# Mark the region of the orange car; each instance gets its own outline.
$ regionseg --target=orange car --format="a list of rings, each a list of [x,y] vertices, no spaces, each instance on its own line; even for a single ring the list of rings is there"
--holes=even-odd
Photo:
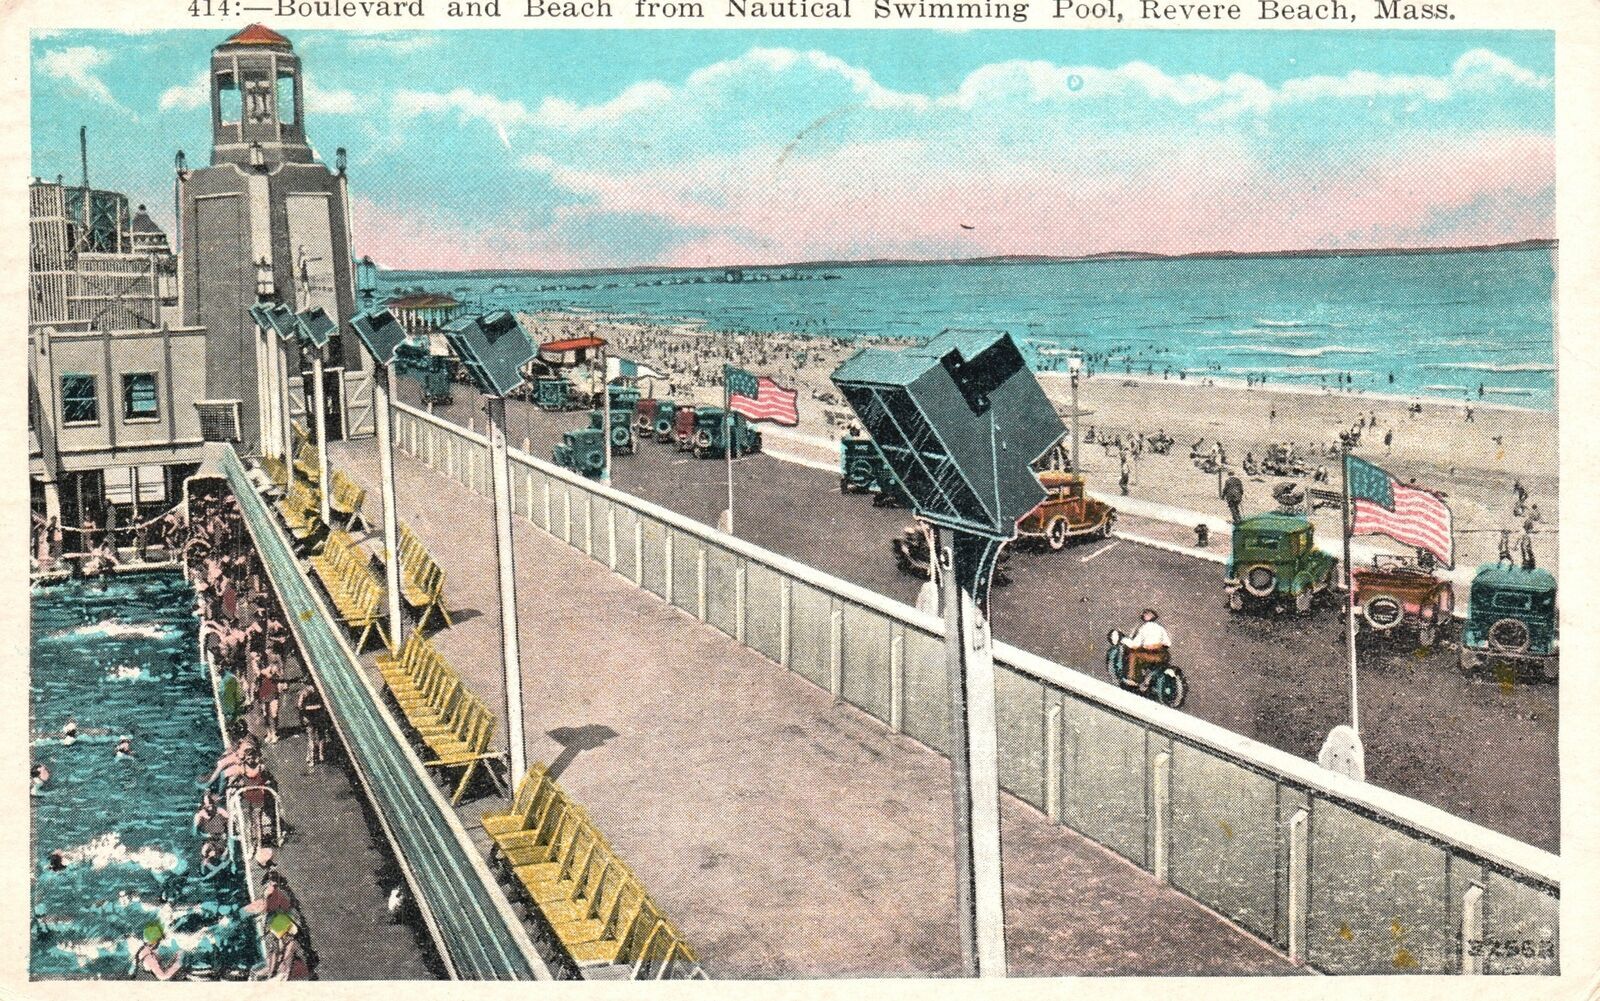
[[[1358,611],[1355,624],[1362,634],[1387,635],[1401,631],[1414,632],[1418,646],[1428,648],[1433,646],[1441,631],[1453,625],[1453,586],[1410,561],[1392,557],[1375,558],[1372,566],[1351,568],[1354,581],[1354,603]]]
[[[1017,522],[1018,537],[1041,540],[1052,550],[1062,550],[1070,539],[1082,537],[1104,538],[1110,536],[1116,517],[1116,510],[1106,504],[1086,496],[1084,474],[1058,470],[1045,470],[1036,475],[1049,495]]]

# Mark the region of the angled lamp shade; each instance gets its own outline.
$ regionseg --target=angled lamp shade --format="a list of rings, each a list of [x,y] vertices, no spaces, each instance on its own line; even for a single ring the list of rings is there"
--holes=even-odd
[[[263,329],[273,331],[282,340],[293,340],[299,335],[298,326],[295,315],[283,303],[261,303],[250,307],[250,312],[257,325]]]
[[[395,360],[397,348],[407,340],[407,334],[389,310],[381,308],[358,313],[352,318],[351,325],[361,342],[372,356],[379,367],[386,366]]]
[[[1030,465],[1060,440],[1067,430],[1008,333],[947,330],[923,345],[898,351],[864,348],[841,364],[831,376],[911,498],[917,515],[934,524],[995,539],[1012,539],[1016,521],[1046,497]]]
[[[525,382],[521,369],[536,356],[536,349],[531,339],[512,315],[505,311],[496,311],[479,317],[462,317],[447,324],[443,329],[444,334],[478,389],[488,395],[505,396]]]
[[[298,332],[302,342],[316,348],[321,348],[328,343],[333,332],[337,329],[337,325],[321,306],[317,306],[303,311],[295,316]]]

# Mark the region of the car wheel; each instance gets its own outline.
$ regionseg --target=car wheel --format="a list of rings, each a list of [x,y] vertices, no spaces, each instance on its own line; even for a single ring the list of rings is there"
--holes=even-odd
[[[1046,530],[1046,542],[1051,550],[1058,551],[1065,547],[1068,537],[1068,527],[1065,519],[1058,517],[1049,523]]]
[[[1264,565],[1258,565],[1248,569],[1242,576],[1242,582],[1245,589],[1254,596],[1264,598],[1271,596],[1277,588],[1277,574],[1272,567]]]
[[[1501,652],[1520,653],[1530,645],[1531,634],[1526,623],[1514,618],[1504,618],[1493,623],[1486,634],[1491,649]]]
[[[1393,628],[1400,623],[1404,616],[1404,608],[1400,601],[1389,595],[1377,595],[1366,601],[1362,607],[1362,616],[1373,629],[1381,631]]]

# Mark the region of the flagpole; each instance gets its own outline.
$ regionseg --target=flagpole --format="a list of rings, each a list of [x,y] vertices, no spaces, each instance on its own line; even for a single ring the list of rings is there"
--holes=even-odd
[[[605,460],[602,472],[602,482],[609,484],[611,480],[612,448],[611,433],[611,415],[609,385],[609,360],[606,353],[606,347],[602,345],[599,352],[600,358],[601,391],[603,398],[602,412],[603,410],[602,428],[605,441]]]
[[[1360,739],[1357,660],[1356,652],[1355,599],[1351,558],[1351,534],[1350,513],[1351,503],[1348,472],[1350,451],[1347,445],[1342,451],[1341,473],[1342,485],[1341,531],[1343,548],[1343,561],[1346,591],[1346,634],[1350,680],[1350,710],[1351,728]]]
[[[724,367],[724,401],[725,447],[727,482],[727,530],[730,535],[734,535],[733,464],[733,456],[734,440],[733,435],[734,425],[731,407],[731,396],[728,365]]]

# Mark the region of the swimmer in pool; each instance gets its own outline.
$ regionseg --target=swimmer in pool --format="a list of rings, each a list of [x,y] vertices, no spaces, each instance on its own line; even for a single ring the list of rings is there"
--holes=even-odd
[[[50,775],[48,767],[42,762],[33,766],[31,778],[31,794],[37,795],[49,781]]]
[[[174,956],[170,965],[163,965],[158,955],[159,946],[166,934],[160,923],[152,921],[145,926],[142,933],[144,941],[134,956],[134,972],[136,976],[145,972],[160,981],[183,980],[183,958],[181,954]]]
[[[125,664],[120,664],[111,668],[107,673],[108,678],[137,678],[142,674],[142,670],[136,666]]]
[[[70,746],[77,741],[78,733],[78,726],[74,717],[69,716],[63,727],[61,738],[61,742],[63,746]]]
[[[119,739],[115,749],[115,755],[117,759],[132,759],[134,755],[130,736],[124,736]]]
[[[53,872],[59,872],[64,870],[67,865],[64,854],[60,849],[51,851],[47,857],[46,867]]]

